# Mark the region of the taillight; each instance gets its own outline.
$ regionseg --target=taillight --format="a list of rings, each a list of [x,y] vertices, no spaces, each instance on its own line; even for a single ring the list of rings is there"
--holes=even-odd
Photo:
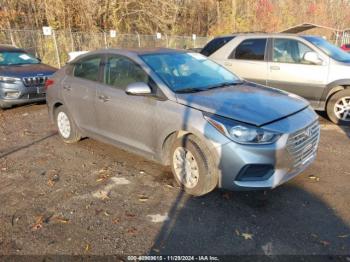
[[[45,82],[45,89],[47,90],[50,86],[54,84],[54,80],[52,79],[47,79]]]

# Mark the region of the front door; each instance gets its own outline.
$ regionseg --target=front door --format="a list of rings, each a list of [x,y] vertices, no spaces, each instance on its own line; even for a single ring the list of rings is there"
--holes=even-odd
[[[103,85],[99,86],[97,93],[96,106],[98,122],[102,135],[112,140],[132,147],[143,152],[154,153],[155,150],[154,123],[156,108],[158,101],[152,97],[146,96],[135,96],[126,94],[125,89],[129,84],[137,82],[144,82],[152,86],[150,78],[142,68],[134,62],[128,58],[120,55],[112,55],[108,58],[104,68]]]
[[[316,104],[320,99],[327,83],[328,71],[327,60],[321,65],[312,64],[303,59],[306,52],[316,52],[305,44],[297,40],[277,38],[273,40],[272,49],[272,60],[268,64],[268,80],[267,85],[293,93],[308,99],[312,104]]]

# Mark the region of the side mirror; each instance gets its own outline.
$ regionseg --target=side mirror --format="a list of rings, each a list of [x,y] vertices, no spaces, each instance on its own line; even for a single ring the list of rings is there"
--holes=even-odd
[[[131,95],[142,96],[151,94],[151,90],[149,86],[146,83],[142,82],[134,82],[136,83],[132,83],[127,86],[125,92],[127,93],[125,94]]]
[[[304,55],[304,60],[313,64],[317,65],[321,65],[323,62],[323,61],[316,52],[306,52]]]

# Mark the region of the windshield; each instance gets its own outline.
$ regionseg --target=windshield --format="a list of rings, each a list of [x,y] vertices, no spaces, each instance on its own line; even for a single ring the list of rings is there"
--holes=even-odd
[[[150,54],[142,55],[141,57],[145,62],[168,86],[173,91],[178,93],[185,92],[195,92],[237,83],[242,82],[239,78],[221,66],[209,60],[201,54],[195,53],[164,53],[162,54]]]
[[[0,66],[7,65],[12,65],[31,64],[37,64],[41,62],[38,59],[31,55],[24,52],[0,52]]]
[[[350,54],[347,53],[341,49],[324,39],[320,37],[309,36],[305,36],[304,39],[308,40],[310,42],[315,45],[319,48],[329,56],[335,60],[341,62],[346,62],[346,63],[350,62]]]

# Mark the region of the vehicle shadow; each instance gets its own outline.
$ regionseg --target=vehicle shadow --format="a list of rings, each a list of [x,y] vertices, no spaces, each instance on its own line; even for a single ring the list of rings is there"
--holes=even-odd
[[[0,159],[10,155],[24,149],[31,147],[31,146],[41,142],[56,135],[57,135],[57,131],[54,131],[38,139],[24,145],[8,149],[2,150],[0,148]]]
[[[336,125],[330,121],[325,111],[316,111],[319,116],[320,116],[320,120],[321,124],[324,123],[328,125]],[[347,125],[338,125],[338,126],[346,135],[350,140],[350,124]]]
[[[314,195],[293,185],[284,185],[265,195],[258,191],[246,192],[226,192],[218,190],[202,197],[191,197],[180,191],[169,213],[169,220],[165,222],[149,254],[204,255],[297,255],[349,255],[350,237],[350,228],[341,218],[336,215],[332,209]]]

